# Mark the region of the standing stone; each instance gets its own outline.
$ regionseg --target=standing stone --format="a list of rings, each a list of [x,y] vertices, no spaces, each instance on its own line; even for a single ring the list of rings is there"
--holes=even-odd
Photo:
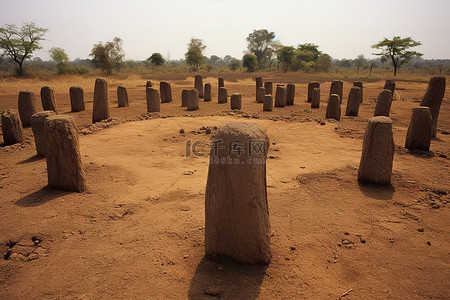
[[[335,94],[331,94],[329,98],[328,105],[327,103],[326,116],[324,116],[328,119],[334,119],[338,121],[340,120],[341,112],[341,107],[340,102],[339,95]]]
[[[264,96],[263,111],[272,111],[273,109],[273,98],[271,94],[267,94]]]
[[[241,110],[242,98],[242,94],[238,93],[233,93],[231,96],[230,102],[231,104],[231,110]]]
[[[44,134],[45,122],[47,118],[47,117],[55,115],[54,111],[49,110],[49,111],[38,112],[38,113],[33,114],[31,122],[33,134],[34,136],[36,149],[37,151],[37,155],[44,156],[46,155],[46,143]]]
[[[207,82],[209,83],[205,83],[204,88],[204,101],[210,101],[212,100],[211,89],[211,83]]]
[[[154,112],[160,112],[160,96],[157,89],[152,88],[147,88],[147,93],[146,91],[147,99],[147,112],[153,113]]]
[[[266,91],[265,87],[260,87],[258,91],[257,98],[257,102],[259,103],[263,103],[264,101],[264,96],[266,95]]]
[[[187,100],[188,94],[188,90],[182,90],[182,92],[181,96],[182,102],[181,106],[183,107],[187,107]]]
[[[429,151],[431,141],[432,123],[432,116],[429,107],[423,106],[412,108],[412,114],[406,137],[405,148],[412,150],[418,150]]]
[[[258,96],[259,88],[263,86],[262,76],[261,78],[261,76],[257,76],[255,79],[256,83],[256,101],[258,101]]]
[[[44,138],[46,142],[46,157],[48,180],[48,186],[52,188],[76,192],[82,192],[86,190],[85,174],[82,167],[81,158],[79,147],[78,134],[73,117],[64,115],[48,116],[44,127]]]
[[[257,263],[268,264],[271,260],[270,237],[270,225],[267,196],[266,173],[266,157],[269,145],[269,140],[266,134],[256,125],[249,123],[232,123],[218,129],[215,139],[219,147],[211,147],[209,169],[205,197],[205,245],[206,255],[212,257],[227,256],[239,262],[251,264]]]
[[[394,152],[394,144],[392,128],[392,122],[390,118],[383,116],[370,118],[367,126],[363,141],[363,146],[360,164],[358,174],[358,181],[365,183],[389,184],[392,172]]]
[[[330,96],[331,94],[335,94],[339,95],[340,102],[342,103],[343,95],[343,81],[341,80],[336,80],[331,83],[330,92]]]
[[[320,106],[320,87],[318,88],[314,88],[312,96],[311,104],[311,108],[319,108]]]
[[[275,107],[285,107],[286,103],[286,90],[284,86],[285,85],[277,85],[275,100]]]
[[[377,101],[375,109],[374,116],[384,116],[389,117],[392,100],[392,93],[390,90],[384,89],[379,95],[377,99]]]
[[[152,88],[153,87],[151,81],[147,81],[146,84],[146,99],[148,99],[149,95],[148,97],[147,91],[148,93],[148,88]]]
[[[315,87],[316,88],[320,88],[320,83],[316,81],[308,83],[308,89],[307,102],[311,102],[312,100],[312,95]]]
[[[271,94],[269,95],[273,95],[273,83],[271,82],[265,82],[264,84],[266,95]]]
[[[108,89],[108,84],[105,79],[97,78],[95,82],[94,94],[93,109],[93,115],[92,122],[94,123],[110,118],[109,96]]]
[[[42,106],[44,111],[47,110],[52,110],[56,112],[58,115],[58,111],[54,95],[54,91],[53,88],[47,86],[43,86],[40,91],[41,97]]]
[[[295,92],[295,87],[294,83],[288,83],[286,87],[286,106],[291,106],[294,104]]]
[[[360,81],[355,81],[353,84],[353,86],[360,87],[361,89],[361,103],[363,103],[363,83]]]
[[[440,109],[441,104],[445,93],[446,81],[445,77],[434,77],[430,79],[426,93],[420,105],[421,106],[425,106],[429,107],[432,117],[432,137],[436,137],[438,117]]]
[[[160,83],[160,89],[161,103],[165,103],[173,101],[172,100],[172,95],[171,86],[168,82],[162,81]]]
[[[36,107],[35,102],[34,93],[29,91],[20,91],[19,93],[18,104],[18,110],[23,127],[26,127],[31,126],[31,118],[34,113],[36,113]]]
[[[361,90],[359,87],[353,86],[350,91],[349,93],[346,111],[346,116],[358,116],[359,109],[361,101]]]
[[[74,86],[69,88],[70,99],[71,105],[71,111],[73,112],[77,112],[85,110],[84,93],[83,89],[78,86]]]
[[[227,103],[227,89],[223,87],[220,87],[219,90],[218,99],[218,103]]]
[[[395,87],[396,85],[394,81],[392,80],[386,80],[384,87],[384,89],[390,90],[392,94],[392,96],[394,95]]]
[[[118,107],[128,107],[129,105],[127,89],[123,86],[118,85],[117,89]]]
[[[224,79],[221,77],[219,77],[218,80],[218,85],[219,89],[220,87],[224,87]]]
[[[22,143],[24,140],[23,129],[21,120],[18,111],[14,109],[9,109],[2,113],[1,119],[2,123],[2,130],[4,145],[11,145],[17,143]]]
[[[198,94],[199,98],[203,98],[204,93],[203,92],[203,85],[202,76],[200,75],[195,75],[195,83],[194,87],[198,90]]]
[[[198,89],[195,88],[193,89],[188,90],[187,97],[187,110],[189,111],[198,110],[199,108],[199,100]]]

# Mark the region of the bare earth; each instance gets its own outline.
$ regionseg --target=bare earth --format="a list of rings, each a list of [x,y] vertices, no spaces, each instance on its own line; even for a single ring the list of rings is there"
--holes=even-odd
[[[450,293],[450,174],[449,155],[450,105],[447,91],[440,111],[437,139],[432,140],[430,152],[411,153],[403,147],[412,107],[418,106],[426,90],[426,83],[400,81],[391,111],[396,146],[392,186],[385,187],[357,184],[357,173],[366,121],[373,115],[376,98],[382,89],[384,81],[364,82],[364,100],[358,117],[343,117],[339,123],[324,119],[331,78],[321,83],[321,108],[312,111],[306,100],[307,82],[314,79],[306,75],[263,73],[263,79],[285,84],[290,80],[296,83],[295,106],[262,112],[262,104],[255,103],[255,84],[249,76],[224,75],[229,97],[234,92],[243,92],[243,112],[230,113],[228,104],[217,104],[217,77],[204,75],[204,83],[210,81],[213,86],[213,102],[200,102],[200,111],[188,112],[180,106],[182,89],[194,87],[192,74],[161,75],[147,78],[110,78],[111,115],[115,120],[103,126],[107,129],[90,128],[94,78],[71,77],[48,81],[0,79],[0,111],[17,107],[18,92],[23,89],[33,90],[40,108],[39,90],[42,85],[54,86],[59,110],[74,117],[81,132],[93,134],[80,134],[80,144],[89,192],[71,193],[47,189],[46,160],[36,156],[31,128],[25,128],[27,141],[20,145],[0,146],[0,254],[0,299],[328,299],[450,299]],[[242,265],[227,260],[211,261],[204,257],[204,199],[209,153],[207,144],[218,126],[237,121],[255,123],[267,132],[271,142],[267,164],[268,197],[272,231],[271,245],[273,256],[270,265]],[[140,116],[146,112],[144,84],[149,79],[157,86],[160,79],[172,83],[173,102],[161,104],[161,116]],[[85,88],[86,112],[70,113],[68,89],[73,84]],[[116,88],[120,84],[127,86],[131,107],[117,108]],[[186,156],[186,142],[202,141],[199,147],[204,156]],[[352,81],[344,81],[343,113]],[[206,134],[206,128],[212,129],[212,134]]]

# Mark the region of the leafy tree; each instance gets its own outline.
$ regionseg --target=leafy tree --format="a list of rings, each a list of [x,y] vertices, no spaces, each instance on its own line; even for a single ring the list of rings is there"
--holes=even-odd
[[[235,59],[232,59],[228,65],[229,68],[233,71],[235,71],[240,68],[240,64],[239,60]]]
[[[305,43],[303,44],[299,44],[297,47],[297,52],[300,60],[302,60],[306,62],[317,61],[318,58],[322,52],[318,50],[319,46],[312,43]]]
[[[291,65],[292,64],[295,53],[295,48],[290,46],[283,46],[279,49],[279,53],[278,55],[279,61],[280,61],[284,72],[287,72]]]
[[[33,23],[24,23],[20,29],[15,24],[7,24],[0,28],[0,47],[4,52],[4,54],[11,58],[17,65],[16,74],[20,76],[24,75],[23,64],[26,59],[31,58],[32,54],[35,50],[41,49],[43,48],[39,45],[40,41],[44,40],[44,36],[48,29],[42,28]]]
[[[165,62],[165,61],[161,54],[159,53],[154,53],[146,60],[148,61],[155,66],[162,66]]]
[[[243,56],[242,63],[243,67],[247,69],[247,72],[254,72],[257,68],[258,64],[257,60],[257,56],[253,54],[249,53],[248,53]]]
[[[203,53],[206,47],[201,39],[192,38],[189,44],[188,45],[188,50],[185,54],[186,61],[189,65],[193,66],[194,71],[196,71],[199,69],[199,65],[204,62],[204,58]]]
[[[51,59],[56,62],[57,66],[57,73],[62,74],[70,72],[70,68],[69,59],[68,55],[65,53],[64,49],[58,47],[54,47],[49,50],[50,56]]]
[[[385,38],[381,41],[374,45],[372,45],[372,48],[379,49],[383,50],[379,53],[372,53],[386,59],[391,59],[394,69],[394,76],[396,76],[397,70],[399,68],[405,63],[415,56],[421,56],[424,54],[414,51],[409,51],[408,48],[415,47],[421,45],[421,42],[415,41],[409,37],[403,38],[396,36],[391,40]]]
[[[340,67],[346,68],[350,68],[351,66],[351,61],[349,60],[344,58],[344,59],[341,60],[336,64]]]
[[[214,65],[222,61],[222,60],[219,56],[215,55],[213,55],[208,59],[209,63],[210,63]]]
[[[113,68],[118,68],[123,61],[124,55],[122,48],[122,39],[115,37],[112,42],[109,41],[104,44],[100,42],[94,45],[89,56],[93,56],[92,62],[94,66],[101,69],[106,72],[108,76],[112,75]]]
[[[268,54],[268,50],[271,43],[275,37],[274,32],[268,32],[265,28],[260,30],[254,30],[253,33],[250,33],[246,40],[248,44],[247,47],[249,51],[255,55],[257,59],[257,62],[260,66],[264,57]]]
[[[357,74],[359,74],[359,71],[360,67],[366,63],[366,60],[363,54],[359,54],[355,60],[355,62],[357,66]]]
[[[322,53],[318,58],[315,65],[317,71],[319,71],[328,72],[331,67],[331,56],[325,53]]]

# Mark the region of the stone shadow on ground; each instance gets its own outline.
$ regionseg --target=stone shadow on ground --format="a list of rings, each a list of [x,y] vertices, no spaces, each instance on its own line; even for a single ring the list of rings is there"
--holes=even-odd
[[[47,187],[44,187],[39,190],[25,196],[16,201],[15,204],[19,206],[26,207],[33,207],[38,206],[47,202],[64,196],[71,193],[66,191],[58,190],[51,189]]]
[[[358,182],[359,188],[362,193],[367,196],[374,199],[383,200],[391,200],[395,192],[395,188],[392,184],[382,185],[363,183]]]
[[[44,159],[45,161],[45,157],[44,156],[36,155],[34,156],[33,156],[29,158],[24,160],[17,163],[18,165],[21,164],[26,164],[30,163]]]
[[[229,258],[221,258],[214,261],[204,256],[197,267],[194,275],[190,283],[190,288],[188,294],[188,299],[194,300],[201,299],[212,299],[212,297],[228,299],[259,299],[260,287],[263,281],[268,265],[257,264],[253,265],[238,263]]]

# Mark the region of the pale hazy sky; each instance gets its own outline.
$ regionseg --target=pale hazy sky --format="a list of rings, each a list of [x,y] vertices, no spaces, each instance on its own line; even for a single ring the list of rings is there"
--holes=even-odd
[[[391,38],[395,36],[410,37],[423,43],[416,50],[423,53],[425,58],[450,58],[450,0],[342,0],[338,1],[322,0],[295,1],[291,0],[270,1],[266,0],[230,0],[226,1],[206,0],[166,0],[143,1],[127,0],[76,0],[0,0],[0,26],[7,24],[21,25],[22,22],[33,22],[49,30],[42,45],[44,49],[34,54],[44,59],[48,59],[48,50],[52,47],[62,47],[71,59],[80,58],[87,58],[93,45],[100,41],[108,41],[117,36],[124,40],[123,48],[127,59],[145,59],[155,52],[160,52],[164,57],[174,59],[184,58],[188,43],[192,37],[202,39],[207,46],[205,53],[208,57],[212,55],[224,56],[228,54],[240,59],[247,48],[245,38],[255,29],[265,29],[275,32],[277,39],[284,45],[296,46],[301,43],[309,42],[318,44],[321,50],[338,59],[356,57],[359,53],[371,58],[374,51],[370,46],[386,37]]]

